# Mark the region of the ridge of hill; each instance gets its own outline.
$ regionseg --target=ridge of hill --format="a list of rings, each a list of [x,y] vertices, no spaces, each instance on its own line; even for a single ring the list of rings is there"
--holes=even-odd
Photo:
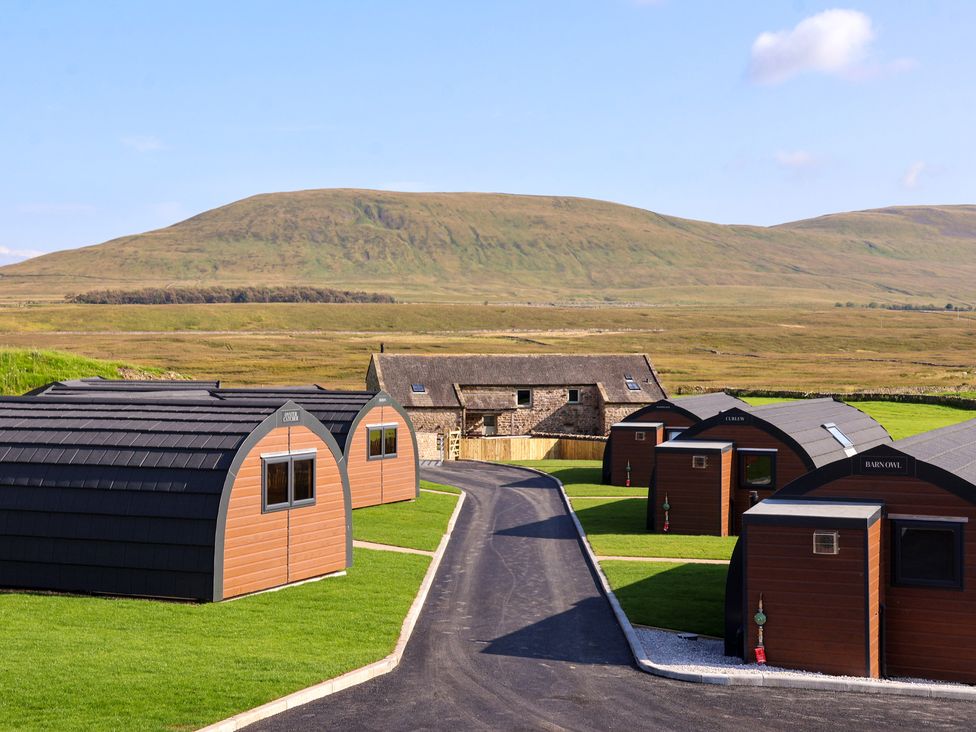
[[[719,303],[870,301],[976,301],[976,206],[907,206],[831,215],[769,227],[724,225],[667,216],[629,206],[582,198],[479,193],[403,193],[346,189],[325,189],[258,195],[207,211],[172,226],[83,248],[56,252],[0,268],[0,299],[56,297],[98,288],[189,286],[317,286],[388,293],[404,300],[438,301]]]

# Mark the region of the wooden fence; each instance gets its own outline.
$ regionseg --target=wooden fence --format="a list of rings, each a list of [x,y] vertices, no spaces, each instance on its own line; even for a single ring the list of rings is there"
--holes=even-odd
[[[492,461],[534,460],[553,459],[580,460],[602,460],[606,441],[597,439],[534,437],[488,437],[486,438],[462,438],[461,443],[461,459]]]

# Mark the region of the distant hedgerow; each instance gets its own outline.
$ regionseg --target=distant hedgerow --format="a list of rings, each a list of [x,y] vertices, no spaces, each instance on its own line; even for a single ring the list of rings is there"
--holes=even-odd
[[[276,287],[205,287],[149,288],[128,291],[122,290],[97,290],[65,296],[67,302],[77,304],[190,304],[213,303],[394,303],[395,299],[387,295],[357,291],[346,291],[327,288],[292,286]]]

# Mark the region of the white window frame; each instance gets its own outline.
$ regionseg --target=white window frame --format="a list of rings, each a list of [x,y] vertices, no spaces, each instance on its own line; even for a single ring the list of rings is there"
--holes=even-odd
[[[812,535],[813,539],[813,555],[831,556],[838,555],[840,550],[839,543],[839,532],[835,530],[815,530]],[[825,548],[818,544],[818,539],[823,539],[828,538],[832,541],[828,550],[822,550]]]
[[[708,468],[708,455],[692,455],[692,469],[699,469],[703,470]]]

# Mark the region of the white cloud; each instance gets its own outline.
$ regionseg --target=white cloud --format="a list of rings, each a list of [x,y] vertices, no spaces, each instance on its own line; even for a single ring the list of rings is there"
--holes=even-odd
[[[797,150],[793,151],[778,151],[775,156],[776,162],[781,166],[793,170],[808,170],[817,166],[819,162],[818,158],[810,152],[802,150]]]
[[[16,260],[21,260],[39,256],[46,253],[38,250],[34,250],[16,249],[0,245],[0,257],[9,258]]]
[[[916,161],[910,166],[901,179],[901,183],[904,188],[913,189],[917,187],[920,175],[925,171],[927,166],[924,161]]]
[[[857,75],[867,57],[874,34],[870,17],[860,11],[841,9],[831,9],[806,18],[791,29],[772,32],[763,32],[754,41],[751,51],[750,78],[758,84],[779,84],[803,72],[812,71],[844,76]]]
[[[18,213],[31,215],[58,216],[90,215],[96,212],[95,207],[89,204],[77,203],[28,203],[18,205],[16,209]]]
[[[132,135],[121,138],[120,142],[124,146],[139,152],[149,152],[161,150],[165,147],[162,142],[158,137],[151,135]]]

